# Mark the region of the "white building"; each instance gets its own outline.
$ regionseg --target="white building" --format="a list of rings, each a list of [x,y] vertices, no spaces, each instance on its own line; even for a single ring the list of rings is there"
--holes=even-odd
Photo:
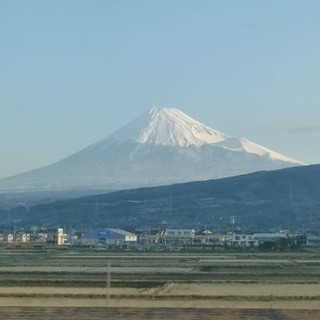
[[[109,229],[110,231],[110,235],[106,240],[106,244],[124,244],[133,243],[137,241],[137,235],[133,233],[120,229]]]
[[[259,244],[262,244],[268,241],[278,241],[282,238],[287,238],[287,234],[285,233],[276,232],[274,233],[254,233],[253,235],[255,240],[257,240]]]
[[[120,229],[100,229],[98,230],[92,230],[86,233],[81,239],[82,245],[111,245],[118,246],[130,244],[133,244],[137,242],[137,235],[127,231]]]
[[[67,236],[63,228],[60,227],[56,228],[47,230],[47,234],[46,241],[48,243],[59,245],[59,246],[67,244]]]
[[[255,239],[253,234],[241,234],[233,233],[232,236],[232,245],[236,247],[254,247],[258,246],[258,241]]]
[[[193,229],[166,229],[164,236],[165,242],[167,243],[186,244],[192,244],[195,234],[195,230]]]
[[[194,236],[193,243],[196,244],[206,245],[210,245],[216,242],[216,236],[210,230],[204,229],[195,233]]]
[[[7,241],[8,243],[12,243],[14,240],[14,235],[11,233],[10,232],[7,236]]]
[[[28,234],[24,232],[20,232],[16,234],[15,238],[15,242],[17,242],[26,243],[30,241],[30,234]]]

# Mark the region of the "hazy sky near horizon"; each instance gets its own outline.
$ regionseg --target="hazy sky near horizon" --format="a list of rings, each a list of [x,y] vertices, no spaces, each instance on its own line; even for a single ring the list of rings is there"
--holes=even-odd
[[[0,178],[51,164],[103,138],[152,107],[177,107],[195,119],[215,129],[236,137],[243,137],[305,163],[320,163],[320,1],[314,0],[251,0],[186,0],[121,0],[117,1],[55,0],[46,1],[0,0]]]

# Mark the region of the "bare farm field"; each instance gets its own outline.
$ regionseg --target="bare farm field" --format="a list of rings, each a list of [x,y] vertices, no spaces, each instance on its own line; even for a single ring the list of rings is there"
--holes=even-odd
[[[233,252],[221,255],[214,252],[197,253],[177,252],[118,252],[73,248],[58,250],[52,247],[38,249],[27,248],[1,248],[0,263],[0,319],[61,319],[96,319],[193,319],[197,317],[203,319],[320,319],[320,252],[264,253]]]

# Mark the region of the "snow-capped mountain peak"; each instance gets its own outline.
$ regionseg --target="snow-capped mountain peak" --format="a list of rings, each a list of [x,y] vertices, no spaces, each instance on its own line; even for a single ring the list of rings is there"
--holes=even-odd
[[[249,153],[268,158],[271,160],[278,160],[300,165],[301,163],[272,150],[264,147],[244,138],[235,138],[207,126],[192,118],[176,108],[164,108],[154,107],[118,130],[98,143],[101,146],[110,141],[118,143],[129,142],[139,144],[187,147],[192,146],[200,147],[204,145],[211,145],[236,152]]]
[[[124,127],[121,128],[108,137],[106,137],[118,142],[129,141],[142,144],[167,145],[184,147],[191,145],[202,146],[200,145],[215,143],[225,140],[228,136],[216,130],[212,129],[193,119],[176,108],[163,108],[153,107],[147,112],[143,114]]]
[[[176,108],[158,108],[154,107],[137,118],[119,129],[112,134],[92,145],[68,157],[48,166],[0,180],[0,190],[35,190],[82,188],[98,188],[118,189],[122,188],[168,184],[181,182],[219,178],[263,170],[270,170],[299,165],[300,163],[276,152],[243,138],[235,138],[211,128],[193,119]]]

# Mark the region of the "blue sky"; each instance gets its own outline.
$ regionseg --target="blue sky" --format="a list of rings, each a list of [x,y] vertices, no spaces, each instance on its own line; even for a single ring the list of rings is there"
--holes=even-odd
[[[246,138],[305,163],[320,163],[320,40],[320,1],[314,0],[239,1],[217,0],[143,0],[86,1],[80,0],[0,0],[0,136],[1,156],[0,177],[8,176],[55,162],[101,139],[153,106],[176,107],[208,126],[233,136]]]

